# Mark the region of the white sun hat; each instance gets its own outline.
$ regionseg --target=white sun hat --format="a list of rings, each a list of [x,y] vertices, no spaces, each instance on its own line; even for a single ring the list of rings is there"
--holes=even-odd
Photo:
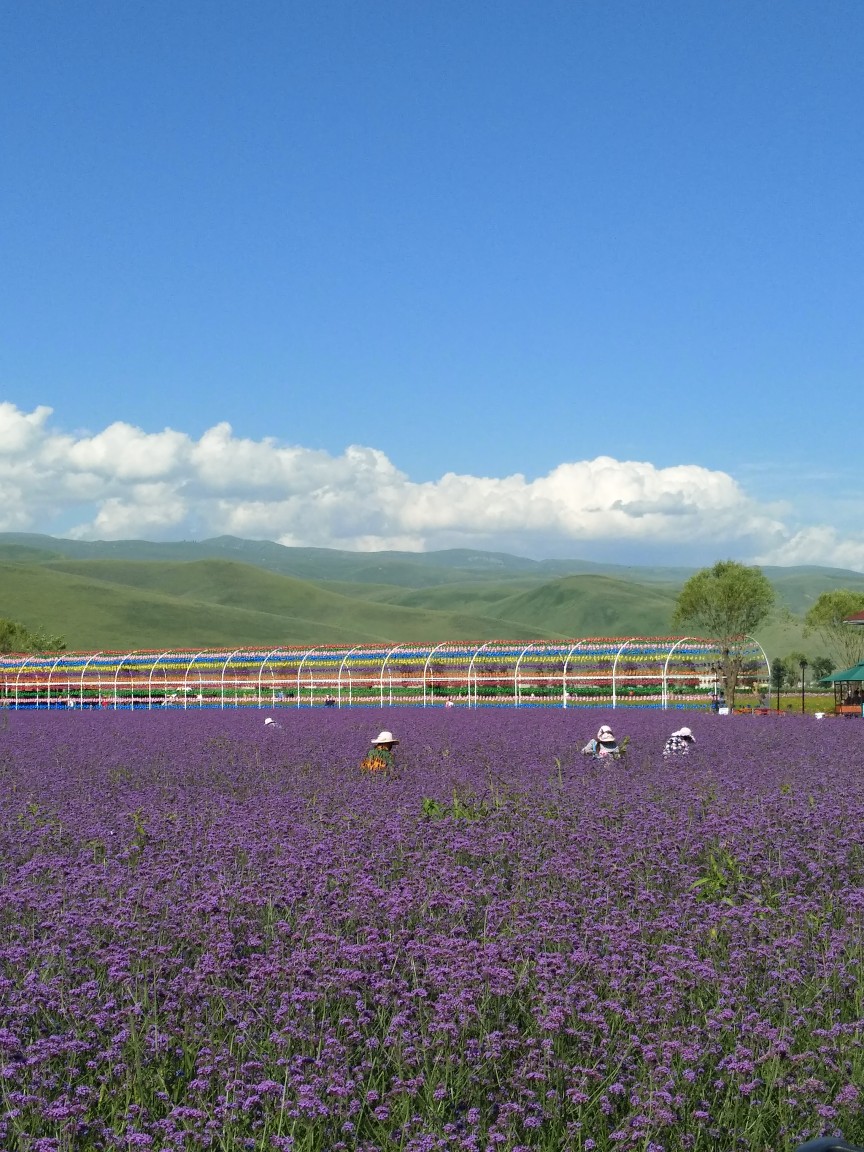
[[[611,729],[608,725],[603,725],[599,730],[597,736],[598,743],[616,743],[614,735]]]
[[[398,744],[400,741],[394,738],[391,732],[385,730],[377,734],[379,735],[370,742],[373,745],[385,743],[394,744]]]
[[[695,738],[692,733],[691,729],[688,727],[683,727],[672,734],[675,736],[683,737],[695,742]]]
[[[265,726],[269,725],[274,723],[273,719],[270,717],[266,717],[264,721]]]

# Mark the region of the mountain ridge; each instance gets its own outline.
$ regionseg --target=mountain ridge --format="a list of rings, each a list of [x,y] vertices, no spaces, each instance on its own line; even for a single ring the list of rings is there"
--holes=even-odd
[[[543,561],[466,549],[451,549],[436,553],[356,553],[291,547],[224,536],[201,542],[74,541],[34,534],[0,533],[0,614],[65,637],[71,648],[200,647],[377,642],[438,642],[449,639],[552,639],[600,635],[669,634],[677,590],[693,569],[624,566],[561,560]],[[764,644],[782,652],[797,647],[816,654],[822,647],[810,637],[805,644],[801,616],[821,591],[836,587],[864,588],[864,574],[816,566],[771,567],[762,568],[777,590],[779,608],[758,633]],[[558,565],[591,570],[556,573]]]

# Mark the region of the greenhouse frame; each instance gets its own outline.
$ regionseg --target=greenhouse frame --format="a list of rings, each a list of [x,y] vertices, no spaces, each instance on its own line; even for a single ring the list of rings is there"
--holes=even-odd
[[[497,640],[474,644],[452,640],[433,645],[416,644],[292,647],[267,649],[135,651],[0,655],[1,703],[11,708],[217,709],[384,706],[544,706],[548,707],[607,706],[695,707],[716,691],[722,652],[715,643],[700,637],[597,637],[560,641],[513,642]],[[747,636],[735,645],[745,679],[770,679],[770,665],[760,643]]]

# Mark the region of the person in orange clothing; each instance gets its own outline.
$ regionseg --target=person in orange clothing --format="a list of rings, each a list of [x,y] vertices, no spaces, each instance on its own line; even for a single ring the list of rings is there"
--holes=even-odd
[[[390,773],[395,767],[395,758],[393,749],[399,742],[390,731],[384,730],[371,742],[371,747],[361,763],[360,767],[362,771],[377,773]]]

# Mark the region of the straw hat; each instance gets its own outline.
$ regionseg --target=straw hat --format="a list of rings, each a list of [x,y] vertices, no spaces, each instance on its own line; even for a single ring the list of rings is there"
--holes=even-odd
[[[394,738],[391,732],[386,730],[379,733],[378,736],[371,741],[371,745],[384,744],[398,744],[400,741]]]

